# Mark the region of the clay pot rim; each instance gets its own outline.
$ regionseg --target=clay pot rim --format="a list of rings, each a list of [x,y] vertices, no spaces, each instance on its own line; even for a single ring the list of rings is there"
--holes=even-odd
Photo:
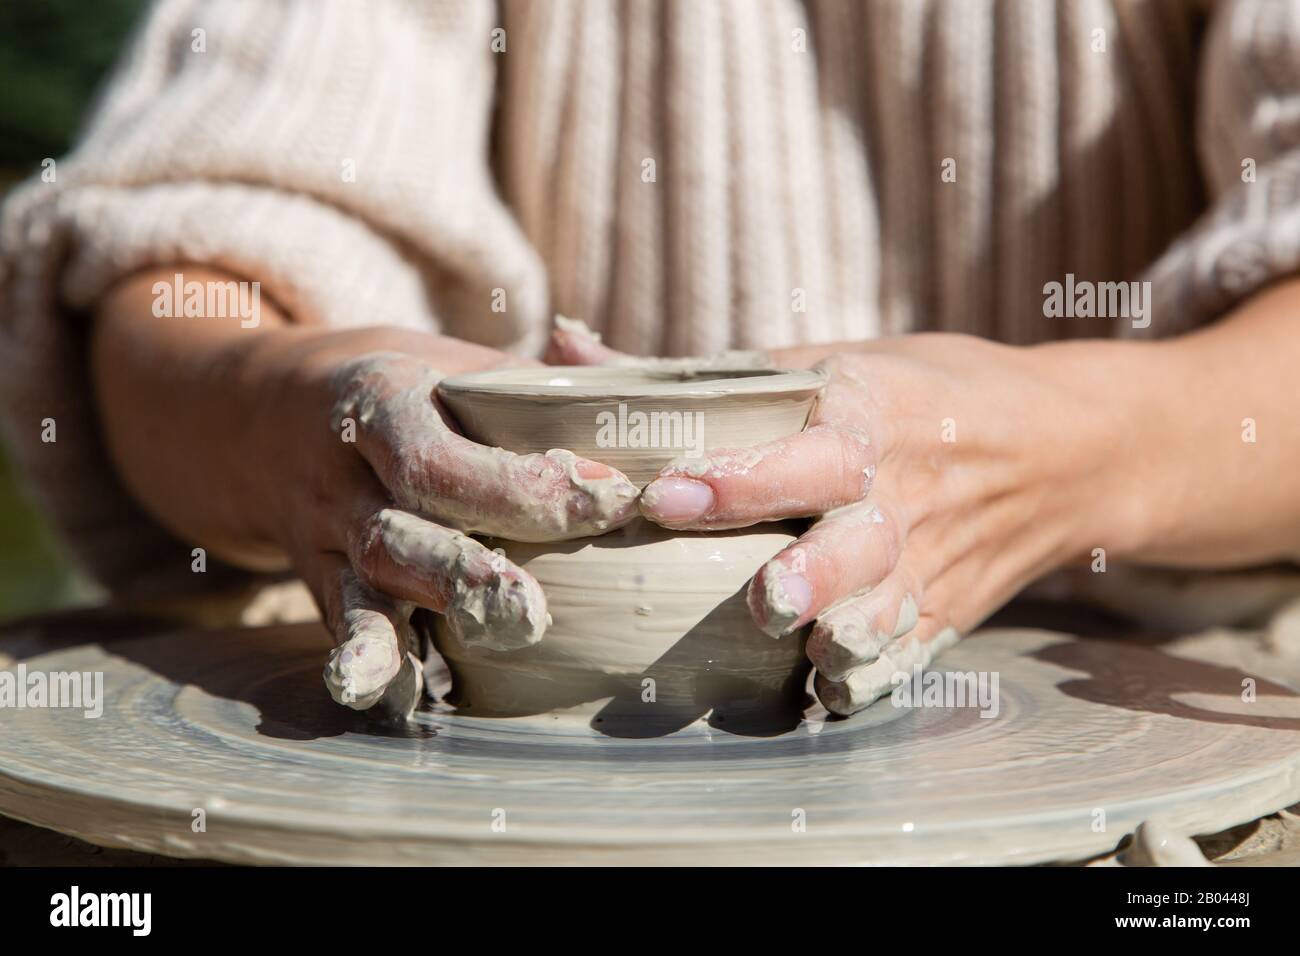
[[[440,393],[472,399],[486,396],[525,397],[532,401],[605,401],[643,398],[682,399],[787,397],[794,398],[819,392],[829,380],[824,371],[813,370],[734,368],[689,369],[582,366],[546,366],[500,369],[464,374],[444,379],[438,386]],[[556,380],[569,380],[564,385]]]

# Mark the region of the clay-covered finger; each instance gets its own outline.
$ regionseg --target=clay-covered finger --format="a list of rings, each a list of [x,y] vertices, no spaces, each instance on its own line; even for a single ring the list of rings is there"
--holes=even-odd
[[[901,681],[911,679],[914,667],[924,668],[942,652],[957,642],[959,635],[955,629],[945,626],[934,618],[923,618],[910,633],[887,644],[875,660],[852,671],[842,681],[832,681],[818,673],[813,686],[820,701],[831,713],[846,716],[859,711],[890,692]]]
[[[581,321],[558,315],[544,357],[545,363],[553,365],[602,365],[611,364],[630,358],[627,354],[613,349],[602,343],[600,335]]]
[[[479,445],[452,433],[439,446],[427,448],[420,456],[416,479],[406,482],[406,492],[414,506],[461,530],[525,542],[555,541],[600,534],[626,524],[637,515],[638,488],[620,471],[560,449],[525,455]]]
[[[823,610],[882,581],[896,566],[903,547],[904,530],[891,511],[868,501],[834,511],[816,523],[802,537],[766,563],[752,579],[748,592],[749,609],[758,627],[775,638],[790,633],[813,620]]]
[[[504,557],[466,535],[399,509],[384,508],[364,520],[348,537],[349,557],[367,585],[374,589],[445,615],[449,625],[464,643],[503,651],[537,644],[544,635],[548,620],[545,596],[534,578]]]
[[[900,568],[883,579],[877,586],[839,602],[821,613],[816,620],[806,646],[806,654],[818,672],[830,681],[842,681],[854,670],[876,659],[888,644],[906,634],[918,623],[921,586],[914,576]]]
[[[656,370],[697,374],[716,369],[732,372],[744,369],[767,369],[775,366],[770,353],[754,350],[729,350],[703,357],[665,357],[633,355],[610,348],[601,341],[601,336],[581,321],[557,315],[555,320],[556,326],[552,333],[544,359],[547,364],[584,366],[593,365]]]
[[[868,492],[874,475],[875,453],[865,434],[839,425],[820,424],[792,437],[749,448],[710,452],[697,460],[679,459],[663,469],[641,494],[641,513],[658,524],[674,529],[719,529],[745,527],[763,521],[817,515],[861,500]]]
[[[324,680],[334,701],[357,710],[367,710],[378,705],[401,671],[411,645],[409,626],[410,609],[364,585],[341,556],[334,556],[326,581],[321,585],[323,610],[326,623],[337,643],[325,667]]]
[[[635,518],[638,488],[619,471],[561,449],[526,456],[478,444],[453,431],[436,402],[435,389],[440,376],[433,370],[413,365],[409,357],[381,353],[359,359],[340,375],[336,386],[342,396],[331,419],[342,440],[352,442],[400,507],[432,517],[440,523],[467,533],[480,533],[520,541],[551,541],[600,534]]]

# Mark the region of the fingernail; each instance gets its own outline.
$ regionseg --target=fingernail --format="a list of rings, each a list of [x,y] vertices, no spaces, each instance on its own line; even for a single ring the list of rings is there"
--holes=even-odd
[[[467,590],[450,605],[447,612],[449,627],[465,646],[482,646],[493,650],[506,651],[532,645],[540,641],[550,621],[544,593],[533,577],[507,578],[498,576],[493,581]]]
[[[789,632],[810,608],[812,601],[812,592],[810,583],[801,574],[781,570],[779,565],[769,565],[763,576],[762,605],[763,620],[762,625],[764,632],[777,639]]]
[[[896,639],[911,631],[919,621],[919,608],[916,601],[910,594],[906,594],[901,604],[896,625],[890,638]]]
[[[792,613],[795,620],[804,615],[812,603],[812,593],[810,584],[802,575],[790,572],[779,576],[780,591],[784,596],[785,609]]]
[[[806,651],[807,655],[819,672],[830,681],[842,681],[855,668],[869,661],[878,651],[885,641],[869,630],[864,630],[855,624],[836,624],[822,619],[815,624],[809,638]]]
[[[854,710],[851,694],[848,687],[842,682],[831,681],[819,673],[815,676],[814,688],[818,698],[822,704],[830,713],[840,716],[847,716],[852,714]]]
[[[671,477],[653,480],[643,491],[640,499],[642,512],[652,519],[673,522],[687,522],[702,517],[711,511],[715,500],[712,488],[706,483],[684,478]]]
[[[358,710],[368,709],[379,699],[395,672],[394,649],[389,641],[360,636],[333,650],[325,668],[325,681],[335,701]]]
[[[640,493],[638,487],[620,471],[601,463],[578,457],[567,451],[552,449],[546,453],[546,458],[564,468],[577,498],[569,503],[576,505],[582,523],[589,527],[588,534],[598,534],[627,523],[638,513],[637,500]]]
[[[614,471],[606,465],[586,459],[578,459],[574,466],[579,476],[585,479],[598,480],[608,478],[614,475]]]

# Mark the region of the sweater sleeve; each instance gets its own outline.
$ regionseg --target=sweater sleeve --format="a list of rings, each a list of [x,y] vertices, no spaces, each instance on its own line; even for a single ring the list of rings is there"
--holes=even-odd
[[[96,300],[119,279],[143,267],[184,263],[205,264],[254,281],[297,321],[445,329],[455,335],[490,311],[492,286],[537,287],[541,268],[494,189],[488,154],[495,69],[490,43],[496,15],[492,4],[441,0],[337,0],[160,0],[141,24],[72,153],[17,187],[0,210],[0,420],[8,448],[31,488],[87,571],[118,594],[176,594],[213,584],[227,573],[190,574],[190,549],[148,518],[117,480],[101,439],[86,369],[85,322]],[[475,325],[478,340],[499,347],[534,348],[524,323],[543,304],[519,295],[508,315],[495,314]],[[537,275],[502,276],[493,252]]]
[[[1223,0],[1214,6],[1201,54],[1196,138],[1211,205],[1198,222],[1169,248],[1144,277],[1152,282],[1151,306],[1163,314],[1148,328],[1134,333],[1184,331],[1218,317],[1271,282],[1300,273],[1300,55],[1300,0]]]

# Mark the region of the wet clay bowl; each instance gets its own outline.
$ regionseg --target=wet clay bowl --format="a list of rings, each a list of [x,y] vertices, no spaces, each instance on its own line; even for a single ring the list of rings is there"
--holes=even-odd
[[[669,460],[694,457],[713,449],[748,447],[801,431],[826,378],[817,371],[624,369],[592,367],[540,367],[489,371],[445,379],[439,386],[439,395],[465,433],[475,441],[527,454],[561,447],[619,469],[636,484],[645,485]]]
[[[786,522],[704,534],[669,531],[639,519],[605,535],[565,542],[521,543],[488,538],[485,542],[534,575],[546,593],[551,623],[539,645],[507,652],[466,645],[438,618],[433,642],[453,673],[452,703],[471,713],[485,715],[572,714],[615,736],[658,736],[706,718],[719,727],[743,733],[778,733],[797,724],[805,699],[804,632],[772,640],[753,624],[744,599],[748,582],[764,563],[798,537],[800,523]],[[470,439],[523,453],[562,448],[621,469],[640,485],[648,481],[669,461],[712,449],[746,447],[794,434],[803,429],[825,381],[819,373],[798,371],[681,372],[557,367],[477,373],[444,381],[438,392]]]

